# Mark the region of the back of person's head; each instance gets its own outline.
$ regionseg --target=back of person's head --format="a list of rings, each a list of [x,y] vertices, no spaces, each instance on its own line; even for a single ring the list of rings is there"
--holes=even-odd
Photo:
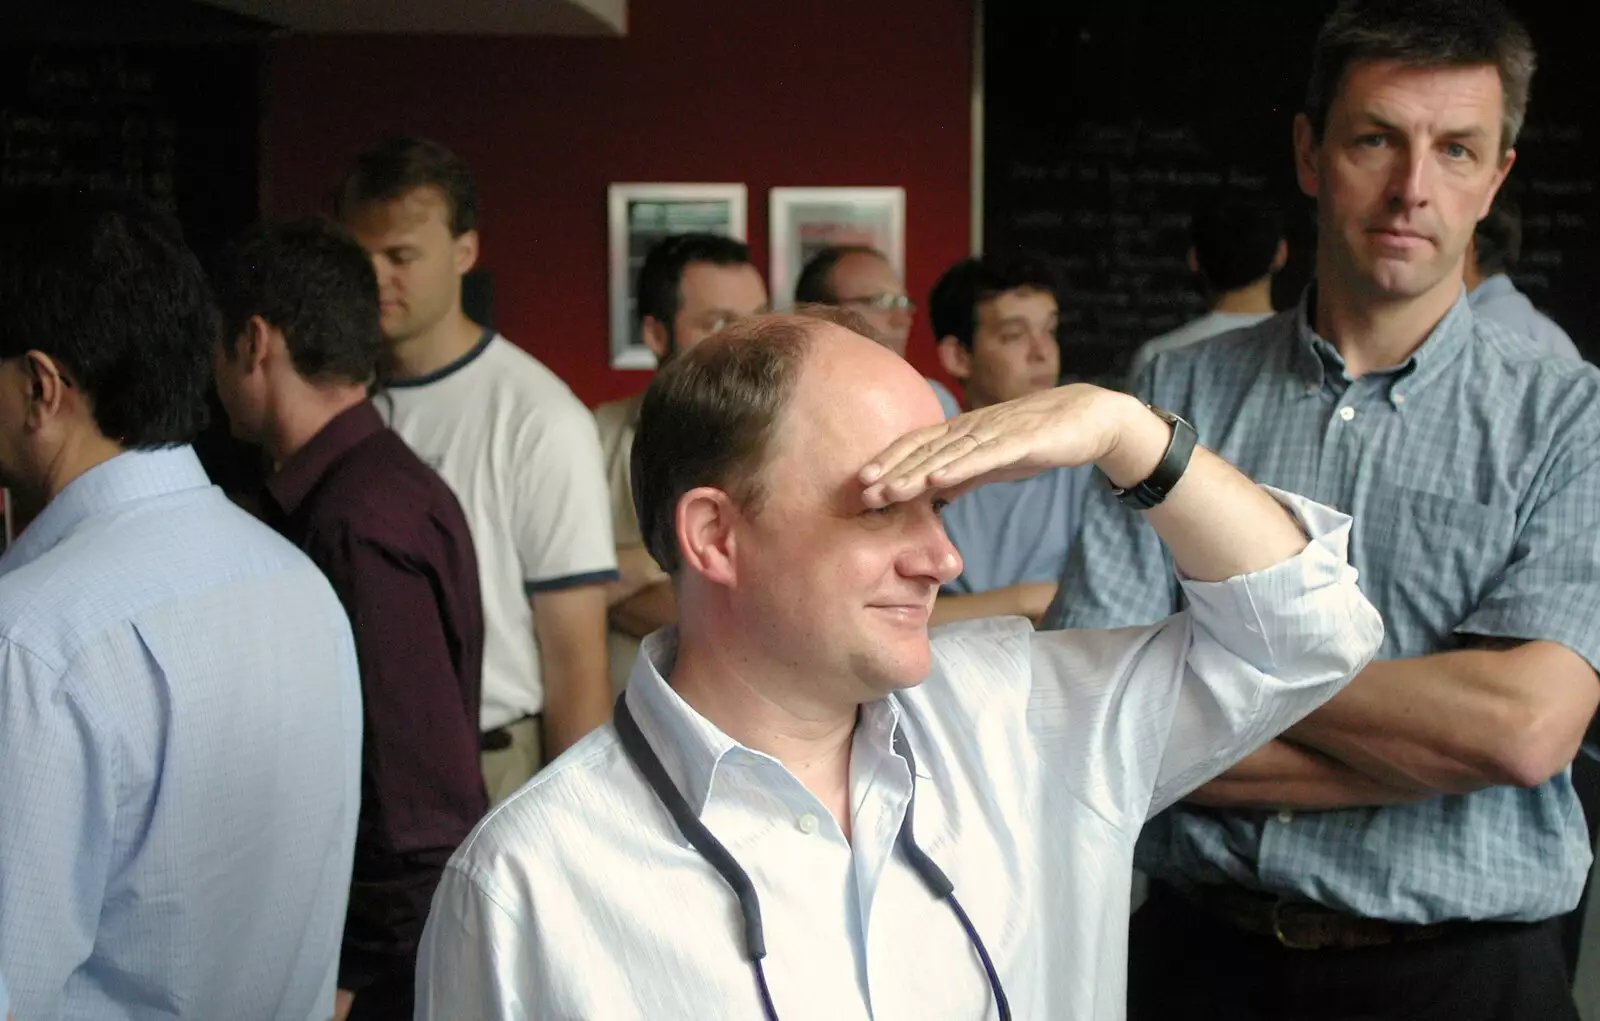
[[[1196,263],[1210,290],[1220,293],[1238,290],[1269,276],[1273,271],[1284,236],[1283,218],[1277,206],[1269,200],[1251,195],[1227,193],[1211,197],[1196,206],[1191,223],[1191,237]]]
[[[735,238],[709,233],[685,233],[667,237],[655,244],[647,254],[639,274],[636,289],[636,315],[640,321],[650,316],[671,331],[681,304],[680,287],[686,268],[695,262],[721,266],[738,266],[751,264],[749,247]]]
[[[793,299],[796,304],[835,305],[839,300],[833,277],[833,271],[842,260],[850,256],[866,256],[888,261],[886,255],[874,248],[863,245],[828,246],[814,254],[802,269],[796,283]]]
[[[1489,213],[1479,222],[1475,230],[1473,252],[1479,275],[1486,277],[1515,271],[1520,261],[1523,228],[1520,207],[1515,198],[1507,195],[1503,187],[1492,203]]]
[[[676,530],[676,507],[682,495],[698,487],[709,486],[723,490],[748,514],[758,514],[764,493],[760,479],[774,436],[792,399],[815,332],[823,322],[837,324],[867,337],[865,320],[846,309],[807,305],[788,315],[761,315],[736,322],[669,361],[655,376],[644,394],[631,453],[630,482],[641,535],[647,551],[665,571],[676,576],[681,566]]]
[[[22,190],[0,194],[0,358],[15,358],[34,350],[50,357],[85,398],[101,434],[127,448],[154,448],[191,442],[205,424],[215,313],[204,272],[185,244],[176,222],[140,198],[51,190]]]
[[[1033,290],[1050,294],[1059,303],[1065,290],[1064,275],[1057,259],[1038,253],[1021,252],[1002,256],[986,255],[961,261],[941,275],[930,294],[929,317],[935,339],[954,337],[966,350],[971,350],[978,320],[977,308],[983,302],[1013,290]]]
[[[1497,0],[1342,0],[1324,23],[1315,44],[1304,110],[1315,138],[1321,140],[1332,103],[1351,64],[1364,61],[1392,61],[1419,68],[1447,68],[1492,65],[1497,69],[1503,90],[1501,153],[1513,146],[1524,120],[1536,58],[1533,43],[1524,26]]]
[[[447,148],[430,140],[409,136],[390,136],[374,147],[359,154],[335,189],[334,198],[335,215],[345,221],[359,207],[373,203],[384,203],[398,199],[420,188],[435,188],[442,194],[449,210],[449,226],[452,235],[457,237],[476,228],[477,188],[473,176],[465,163]]]
[[[218,300],[222,314],[225,343],[240,335],[250,317],[257,316],[282,333],[297,374],[311,382],[361,384],[374,380],[386,350],[380,326],[377,279],[367,253],[346,231],[328,219],[313,217],[251,228],[230,250],[218,282]]]

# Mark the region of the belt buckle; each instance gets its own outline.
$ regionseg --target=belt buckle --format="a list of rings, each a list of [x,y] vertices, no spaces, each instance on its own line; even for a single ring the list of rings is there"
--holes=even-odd
[[[1286,948],[1296,950],[1312,950],[1319,949],[1319,944],[1300,944],[1293,941],[1284,933],[1282,911],[1285,906],[1293,906],[1288,902],[1281,898],[1274,901],[1271,913],[1271,924],[1273,933],[1280,944]]]

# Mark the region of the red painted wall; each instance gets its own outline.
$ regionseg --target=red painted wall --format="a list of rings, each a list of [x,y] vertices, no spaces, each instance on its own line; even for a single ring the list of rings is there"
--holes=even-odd
[[[268,53],[265,87],[264,209],[273,217],[325,209],[330,187],[354,152],[393,130],[422,134],[450,146],[472,166],[479,181],[483,264],[494,276],[496,319],[505,334],[547,363],[589,404],[636,392],[648,375],[608,368],[605,206],[607,184],[622,181],[743,181],[749,189],[749,237],[758,265],[767,265],[766,193],[772,186],[901,185],[907,192],[907,285],[920,305],[940,272],[969,251],[971,0],[632,0],[628,35],[621,39],[488,39],[397,37],[297,37],[275,42]],[[933,374],[937,362],[925,317],[919,314],[909,356],[920,369]]]

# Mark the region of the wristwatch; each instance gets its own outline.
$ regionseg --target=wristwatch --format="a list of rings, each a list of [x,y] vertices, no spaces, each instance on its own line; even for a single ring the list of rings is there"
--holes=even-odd
[[[1187,469],[1198,437],[1193,426],[1181,417],[1169,411],[1147,404],[1151,412],[1172,426],[1172,437],[1161,460],[1148,477],[1134,486],[1124,489],[1112,487],[1112,492],[1122,504],[1141,511],[1156,507],[1166,498]]]

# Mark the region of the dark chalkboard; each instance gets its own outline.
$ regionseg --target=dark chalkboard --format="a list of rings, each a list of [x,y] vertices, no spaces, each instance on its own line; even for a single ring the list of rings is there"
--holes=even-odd
[[[208,263],[223,245],[257,218],[259,205],[259,47],[248,43],[124,44],[48,43],[0,45],[0,187],[43,186],[91,192],[134,190],[175,214],[196,254]],[[230,440],[218,406],[213,402],[213,424],[196,445],[213,479],[231,491],[252,490],[259,480],[260,457]]]
[[[1073,283],[1063,302],[1063,372],[1091,378],[1118,379],[1138,344],[1205,311],[1184,263],[1190,208],[1203,193],[1227,186],[1278,198],[1286,213],[1292,260],[1274,290],[1279,308],[1293,302],[1307,282],[1315,231],[1310,200],[1300,194],[1293,175],[1290,131],[1303,97],[1311,47],[1330,0],[1268,5],[1246,0],[1127,0],[1113,4],[988,4],[985,13],[985,248],[995,252],[1022,246],[1063,256]],[[1524,258],[1515,279],[1592,357],[1600,353],[1600,289],[1593,288],[1600,256],[1585,234],[1600,223],[1593,168],[1600,164],[1600,122],[1589,104],[1583,33],[1573,31],[1569,9],[1553,0],[1515,4],[1535,36],[1541,67],[1510,187],[1520,198],[1525,217]]]

